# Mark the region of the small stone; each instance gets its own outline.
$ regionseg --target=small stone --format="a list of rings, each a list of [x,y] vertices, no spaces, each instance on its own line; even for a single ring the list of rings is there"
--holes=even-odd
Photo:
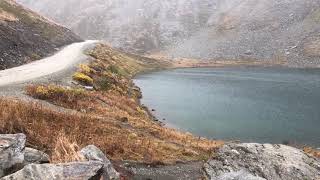
[[[232,152],[238,155],[240,155],[240,153],[236,150],[234,149],[230,151],[232,151]]]
[[[252,52],[249,50],[248,50],[243,54],[248,55],[252,55]]]
[[[89,145],[82,149],[80,152],[87,160],[92,161],[99,161],[103,163],[104,164],[103,171],[103,179],[106,180],[118,180],[120,179],[120,175],[119,174],[113,167],[110,161],[100,149],[93,145]]]
[[[120,117],[120,121],[124,123],[126,123],[130,120],[126,117],[122,117],[121,119]]]
[[[79,83],[75,81],[70,82],[75,85],[79,85]]]
[[[92,86],[84,86],[85,89],[89,91],[93,91],[94,89],[94,87]]]

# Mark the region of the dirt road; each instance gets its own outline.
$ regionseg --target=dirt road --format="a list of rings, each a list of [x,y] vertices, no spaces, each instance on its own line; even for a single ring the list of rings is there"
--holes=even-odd
[[[98,41],[88,40],[88,41],[77,43],[72,44],[67,46],[58,52],[54,55],[34,62],[28,64],[13,68],[0,71],[0,87],[4,87],[15,84],[24,83],[36,79],[53,74],[60,72],[74,66],[87,58],[84,52],[87,48],[93,47]]]

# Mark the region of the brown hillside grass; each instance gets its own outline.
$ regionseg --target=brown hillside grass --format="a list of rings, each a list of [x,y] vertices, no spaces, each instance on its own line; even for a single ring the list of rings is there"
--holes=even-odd
[[[28,145],[37,149],[43,150],[49,154],[54,162],[65,162],[69,160],[74,160],[78,158],[73,152],[89,144],[94,144],[103,150],[112,160],[131,160],[148,163],[173,163],[179,161],[186,161],[203,159],[208,157],[214,149],[220,146],[222,142],[211,141],[203,139],[199,139],[191,135],[178,132],[174,130],[165,128],[151,122],[143,122],[138,123],[136,119],[130,119],[128,124],[116,119],[112,113],[109,117],[100,118],[96,116],[79,113],[74,114],[58,112],[48,108],[44,107],[38,103],[24,102],[12,99],[0,99],[0,133],[24,133],[27,135]]]
[[[308,154],[317,158],[320,158],[320,151],[312,148],[310,147],[306,147],[302,150],[304,150],[304,152]]]
[[[191,134],[164,127],[153,119],[145,108],[141,106],[139,99],[141,95],[139,88],[135,87],[131,79],[135,74],[144,71],[165,67],[167,64],[160,61],[124,54],[113,50],[109,47],[104,45],[100,45],[88,53],[96,59],[87,64],[83,64],[79,66],[78,72],[91,79],[94,90],[90,91],[83,90],[81,85],[70,87],[55,85],[30,85],[25,89],[27,94],[34,98],[44,100],[59,107],[62,112],[44,107],[37,103],[0,99],[0,133],[16,133],[21,132],[26,134],[29,145],[38,149],[44,150],[49,153],[54,162],[62,162],[80,159],[75,152],[84,146],[91,144],[96,145],[113,160],[130,160],[154,164],[166,164],[181,161],[190,161],[207,159],[215,149],[221,146],[223,142],[196,137]],[[70,113],[67,109],[72,110],[77,113]],[[79,80],[80,84],[84,82]]]

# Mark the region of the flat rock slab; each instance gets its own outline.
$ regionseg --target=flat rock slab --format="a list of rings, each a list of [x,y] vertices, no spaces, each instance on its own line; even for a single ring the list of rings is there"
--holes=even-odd
[[[144,164],[137,163],[131,162],[123,162],[118,164],[117,167],[121,170],[120,172],[129,179],[136,180],[199,180],[204,178],[203,174],[202,169],[204,162],[198,162],[178,163],[174,165],[163,165],[151,166]]]
[[[26,136],[23,134],[7,134],[3,135],[0,135],[0,177],[2,177],[15,169],[19,168],[18,166],[22,165],[22,164],[24,160],[24,152],[25,148]]]
[[[49,163],[49,156],[45,153],[35,149],[26,147],[25,149],[24,160],[24,165],[30,164],[34,163],[32,164],[40,164]]]
[[[21,170],[15,173],[5,177],[0,180],[20,180],[24,179],[29,180],[71,180],[69,179],[78,180],[88,180],[86,179],[98,180],[101,178],[102,174],[103,163],[95,161],[88,162],[79,162],[60,164],[31,164],[26,166]]]
[[[260,144],[252,143],[246,143],[244,144],[229,144],[222,147],[213,158],[206,163],[204,167],[204,170],[209,179],[216,180],[289,180],[316,180],[320,179],[320,160],[306,155],[303,151],[295,148],[283,145]]]

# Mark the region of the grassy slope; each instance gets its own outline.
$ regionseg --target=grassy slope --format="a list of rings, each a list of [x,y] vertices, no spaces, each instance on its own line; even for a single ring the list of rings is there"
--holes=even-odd
[[[57,85],[32,85],[26,88],[26,93],[33,97],[44,100],[63,108],[72,110],[74,114],[69,111],[58,112],[35,103],[22,102],[15,100],[0,99],[0,133],[13,133],[22,132],[28,135],[28,145],[47,151],[51,156],[53,161],[69,161],[78,158],[73,156],[76,149],[89,144],[94,144],[100,147],[112,160],[131,160],[153,164],[172,163],[179,161],[203,160],[209,157],[214,149],[220,146],[223,142],[208,140],[161,126],[159,122],[153,121],[146,109],[140,105],[139,100],[141,96],[139,89],[133,85],[131,78],[139,72],[169,67],[170,63],[130,55],[118,52],[105,45],[100,45],[88,53],[95,59],[88,64],[82,64],[74,77],[80,84],[95,86],[95,91],[84,91],[81,86],[65,87]]]
[[[1,40],[0,49],[0,70],[16,66],[35,60],[39,59],[55,51],[55,48],[63,46],[81,40],[80,38],[69,30],[52,22],[29,10],[22,7],[11,0],[0,0],[0,42]]]

